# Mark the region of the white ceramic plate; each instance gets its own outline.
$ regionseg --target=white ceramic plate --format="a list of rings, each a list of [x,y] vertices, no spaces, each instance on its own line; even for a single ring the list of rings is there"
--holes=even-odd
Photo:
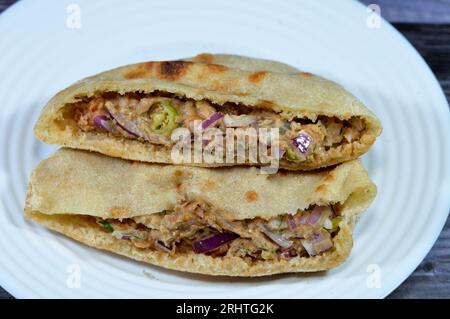
[[[450,206],[450,120],[447,102],[435,78],[417,52],[385,21],[378,29],[364,6],[352,1],[239,1],[182,0],[136,1],[28,1],[19,2],[0,16],[0,165],[1,196],[0,217],[0,285],[17,297],[151,297],[204,298],[249,297],[253,298],[360,297],[384,297],[399,285],[415,268],[433,245],[446,219]],[[56,148],[44,145],[33,136],[32,128],[42,107],[54,93],[81,78],[119,65],[145,60],[182,58],[204,52],[231,53],[278,60],[332,79],[342,84],[374,110],[384,124],[384,132],[363,160],[379,190],[376,200],[357,225],[354,248],[348,261],[337,269],[322,274],[278,276],[258,279],[234,279],[189,275],[142,264],[89,248],[25,221],[22,216],[27,180],[33,167]],[[80,29],[75,28],[77,7],[67,5],[77,3],[81,15]]]

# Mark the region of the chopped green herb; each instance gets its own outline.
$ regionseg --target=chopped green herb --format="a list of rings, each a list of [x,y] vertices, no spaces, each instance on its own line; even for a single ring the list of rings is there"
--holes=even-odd
[[[332,227],[331,232],[334,232],[338,230],[340,222],[342,221],[342,217],[340,216],[338,216],[332,219]]]
[[[240,251],[244,253],[245,254],[249,254],[250,252],[250,250],[246,248],[242,247],[240,247],[239,250]]]
[[[291,161],[297,161],[299,159],[297,155],[294,151],[290,149],[286,149],[286,158]]]
[[[99,219],[98,224],[103,227],[109,232],[113,232],[114,230],[110,223],[105,220],[100,220]]]

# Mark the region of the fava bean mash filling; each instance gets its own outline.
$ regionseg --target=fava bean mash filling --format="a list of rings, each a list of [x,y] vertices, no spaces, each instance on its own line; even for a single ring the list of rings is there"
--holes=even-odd
[[[337,234],[341,218],[338,205],[330,206],[313,206],[306,210],[298,212],[294,215],[282,215],[266,220],[259,218],[240,220],[229,219],[206,204],[199,201],[188,201],[175,206],[174,210],[146,216],[122,219],[96,219],[98,226],[118,239],[128,241],[137,248],[144,249],[158,249],[171,254],[192,252],[217,256],[235,256],[253,260],[289,259],[296,256],[306,257],[318,255],[333,248],[332,238]]]
[[[315,121],[301,118],[287,119],[278,113],[260,108],[256,109],[228,102],[223,105],[218,105],[205,100],[200,101],[179,97],[169,93],[155,92],[151,94],[131,93],[121,95],[114,93],[107,93],[75,103],[66,105],[63,116],[74,120],[79,129],[86,132],[94,131],[108,133],[114,136],[129,139],[135,139],[145,142],[169,148],[176,142],[171,140],[171,133],[177,128],[184,127],[194,133],[194,121],[200,121],[202,130],[207,130],[213,128],[219,129],[225,138],[225,132],[227,128],[279,128],[279,142],[280,153],[278,157],[286,161],[297,162],[313,160],[315,156],[338,152],[343,145],[358,142],[366,128],[364,121],[360,118],[354,116],[345,121],[335,117],[319,116]],[[205,148],[212,140],[202,140],[202,144]]]

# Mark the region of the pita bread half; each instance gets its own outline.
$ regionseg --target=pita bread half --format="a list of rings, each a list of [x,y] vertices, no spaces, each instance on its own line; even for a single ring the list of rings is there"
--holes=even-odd
[[[349,255],[352,245],[352,230],[361,213],[369,206],[376,193],[376,188],[358,160],[348,162],[335,167],[311,173],[281,172],[275,175],[259,175],[257,169],[239,167],[220,169],[149,164],[122,160],[84,151],[61,149],[53,156],[41,162],[32,174],[29,185],[25,209],[26,217],[89,246],[113,252],[133,259],[176,270],[214,275],[241,276],[259,276],[289,272],[306,272],[330,269],[342,263]],[[125,240],[118,239],[105,232],[86,215],[108,219],[120,219],[150,215],[172,210],[176,204],[184,200],[200,200],[207,203],[223,216],[231,220],[244,220],[256,218],[268,219],[281,215],[292,214],[313,204],[324,205],[340,203],[342,219],[339,232],[333,237],[334,249],[313,257],[295,257],[289,260],[259,260],[252,262],[236,256],[213,257],[205,254],[197,254],[193,252],[170,254],[153,249],[138,249]]]
[[[98,74],[80,81],[60,92],[50,100],[43,110],[35,127],[36,136],[44,142],[79,149],[95,151],[111,156],[146,162],[165,163],[173,163],[169,148],[140,140],[113,136],[105,132],[80,130],[76,122],[64,113],[68,105],[92,99],[108,92],[124,95],[133,92],[150,95],[159,92],[196,101],[205,100],[220,106],[229,102],[235,105],[243,105],[250,109],[264,110],[277,113],[288,121],[298,118],[316,121],[320,116],[338,119],[344,121],[354,118],[361,119],[365,124],[365,128],[359,140],[333,148],[329,151],[317,154],[305,161],[293,162],[285,159],[280,162],[280,167],[295,170],[310,170],[333,165],[359,157],[369,149],[381,132],[381,125],[377,117],[356,98],[336,83],[306,72],[298,72],[295,68],[279,62],[229,55],[214,55],[202,54],[188,61],[172,61],[146,62],[126,66]],[[187,163],[194,166],[214,167],[236,165],[228,163],[202,163]],[[256,165],[247,159],[245,165]]]

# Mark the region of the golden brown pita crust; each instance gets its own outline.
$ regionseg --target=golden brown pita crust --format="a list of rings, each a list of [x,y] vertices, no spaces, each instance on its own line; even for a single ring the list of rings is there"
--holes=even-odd
[[[299,163],[284,161],[280,163],[281,168],[309,170],[331,165],[356,158],[367,151],[381,132],[381,125],[375,115],[364,106],[359,100],[335,83],[309,73],[301,72],[285,74],[273,71],[287,71],[291,69],[280,63],[261,60],[254,60],[247,70],[241,68],[248,63],[236,56],[218,56],[217,63],[229,64],[235,68],[224,65],[187,61],[173,61],[147,62],[122,67],[90,77],[78,82],[57,94],[45,107],[35,127],[35,133],[43,142],[81,149],[92,150],[111,156],[147,162],[172,163],[170,151],[161,147],[138,141],[114,137],[93,132],[81,132],[73,125],[61,123],[60,110],[68,103],[78,102],[81,97],[89,97],[102,92],[111,91],[120,93],[135,92],[151,93],[156,90],[169,92],[197,100],[206,99],[221,105],[227,102],[241,103],[250,107],[271,109],[291,119],[296,116],[315,120],[319,115],[334,116],[345,120],[355,115],[362,118],[367,122],[367,133],[356,143],[346,144],[334,152],[321,156],[316,156],[313,161],[306,161]],[[191,163],[197,166],[224,166],[224,164]],[[268,67],[258,70],[254,68],[265,65]]]
[[[90,152],[67,149],[61,149],[56,154],[40,163],[32,174],[29,184],[33,191],[28,196],[27,205],[31,211],[39,211],[46,214],[80,214],[109,218],[125,218],[156,213],[166,210],[172,210],[181,200],[203,200],[219,210],[228,212],[233,219],[242,219],[260,217],[268,219],[275,216],[288,213],[293,214],[299,209],[306,209],[312,204],[325,204],[343,202],[352,196],[362,198],[361,203],[367,204],[367,196],[371,199],[376,190],[359,160],[347,162],[338,166],[315,172],[301,173],[282,171],[274,175],[259,174],[259,169],[242,167],[222,168],[217,169],[181,166],[151,164],[127,161]]]
[[[359,161],[352,161],[313,173],[282,172],[274,176],[257,175],[257,169],[237,167],[228,169],[215,169],[149,164],[126,161],[88,152],[63,149],[48,159],[41,162],[33,173],[28,187],[25,215],[43,225],[90,246],[110,251],[127,257],[172,269],[214,275],[243,276],[260,276],[278,273],[319,271],[335,267],[343,262],[349,254],[352,246],[351,232],[360,215],[372,201],[377,190]],[[188,198],[201,198],[223,213],[236,219],[260,217],[265,218],[288,213],[293,213],[312,204],[343,203],[341,229],[334,239],[335,249],[315,257],[296,257],[288,261],[258,261],[251,264],[238,257],[211,257],[206,255],[190,253],[171,256],[163,252],[139,249],[102,231],[94,224],[86,220],[83,215],[98,216],[106,218],[122,218],[150,214],[172,208],[176,201]]]
[[[205,63],[223,65],[232,68],[255,72],[266,71],[284,73],[300,73],[301,71],[294,67],[284,63],[264,59],[260,59],[243,56],[227,54],[217,54],[203,53],[193,57],[184,60],[189,61],[200,62]]]

